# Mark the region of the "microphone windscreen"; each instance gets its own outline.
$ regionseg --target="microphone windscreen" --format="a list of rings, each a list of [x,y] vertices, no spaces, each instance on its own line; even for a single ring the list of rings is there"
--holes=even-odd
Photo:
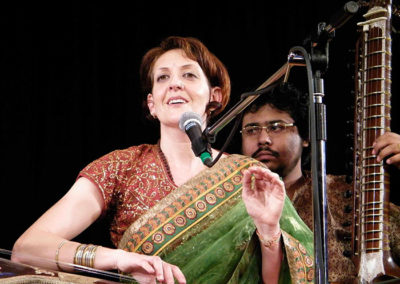
[[[186,131],[186,125],[191,122],[194,122],[198,124],[201,126],[202,119],[201,119],[200,115],[194,112],[186,112],[184,113],[183,113],[179,121],[179,126],[181,130]]]

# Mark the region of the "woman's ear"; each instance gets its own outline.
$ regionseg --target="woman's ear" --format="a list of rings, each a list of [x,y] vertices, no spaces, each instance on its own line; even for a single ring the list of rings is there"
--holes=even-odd
[[[150,92],[147,96],[147,105],[149,109],[149,113],[154,117],[155,117],[155,108],[154,103],[153,96]]]
[[[216,101],[217,102],[221,103],[222,101],[222,92],[220,87],[214,87],[211,89],[210,96],[210,102]]]

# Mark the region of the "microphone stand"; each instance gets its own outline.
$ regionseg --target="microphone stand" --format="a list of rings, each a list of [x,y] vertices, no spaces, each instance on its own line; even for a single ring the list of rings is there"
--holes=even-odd
[[[328,251],[327,246],[328,242],[327,237],[328,233],[327,214],[326,164],[326,142],[327,138],[326,131],[326,107],[323,102],[324,92],[324,82],[323,75],[328,65],[328,48],[329,44],[327,40],[323,45],[319,45],[311,48],[310,58],[313,71],[313,77],[312,82],[314,86],[312,95],[310,95],[310,102],[309,111],[310,117],[309,121],[311,152],[311,167],[313,194],[313,215],[314,221],[313,225],[314,237],[315,279],[315,284],[328,283]],[[323,24],[318,24],[318,32],[323,26]]]
[[[329,41],[334,38],[335,30],[343,25],[354,15],[358,12],[359,7],[356,2],[350,1],[345,4],[342,10],[335,14],[332,18],[330,24],[322,23],[318,23],[317,32],[311,39],[306,39],[304,43],[305,46],[309,45],[311,49],[309,56],[312,68],[312,79],[313,89],[310,96],[309,119],[310,127],[311,152],[312,164],[311,162],[313,195],[314,238],[315,284],[328,283],[328,248],[327,199],[326,176],[326,142],[327,138],[326,123],[326,107],[323,102],[324,92],[324,81],[323,76],[328,67],[329,57]]]

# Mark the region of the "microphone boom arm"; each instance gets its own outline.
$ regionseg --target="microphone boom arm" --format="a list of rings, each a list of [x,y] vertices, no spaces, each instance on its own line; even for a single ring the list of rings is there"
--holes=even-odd
[[[285,76],[284,81],[285,83],[288,79],[290,71],[293,66],[305,66],[304,57],[291,53],[288,56],[288,61],[270,77],[253,92],[246,93],[242,94],[240,101],[229,110],[217,121],[211,126],[205,129],[203,134],[206,138],[208,142],[212,144],[216,141],[216,135],[239,114],[251,104],[255,100],[263,93],[269,91],[270,87],[275,83],[283,76]]]

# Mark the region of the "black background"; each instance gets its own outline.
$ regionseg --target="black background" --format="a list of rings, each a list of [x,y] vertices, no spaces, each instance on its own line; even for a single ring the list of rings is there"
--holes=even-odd
[[[141,58],[148,49],[157,45],[164,38],[171,35],[191,36],[199,38],[226,66],[232,79],[232,96],[228,108],[238,101],[240,94],[255,89],[284,64],[290,48],[301,44],[308,34],[316,29],[319,22],[327,22],[347,1],[313,1],[282,1],[273,4],[268,1],[241,1],[218,7],[216,2],[154,3],[150,1],[134,1],[130,4],[68,3],[39,4],[35,2],[1,9],[1,103],[0,203],[1,209],[1,239],[0,248],[11,249],[15,239],[46,210],[67,192],[81,169],[91,161],[113,150],[143,143],[156,143],[159,131],[141,116],[141,93],[138,72]],[[336,32],[329,49],[329,68],[325,75],[325,103],[327,107],[327,173],[345,174],[346,163],[352,159],[348,150],[352,142],[346,137],[353,129],[351,110],[352,103],[354,51],[357,34],[357,23],[362,16],[356,16]],[[393,34],[392,130],[399,132],[399,85],[396,81],[399,73],[399,34]],[[82,241],[109,245],[105,221],[100,221],[78,238]],[[305,68],[296,67],[290,80],[304,85]],[[214,147],[220,149],[233,123],[218,134]],[[392,184],[392,199],[396,202],[400,199],[395,180]],[[240,143],[236,140],[229,146],[229,152],[237,151]],[[394,24],[399,31],[398,19],[393,18]]]

